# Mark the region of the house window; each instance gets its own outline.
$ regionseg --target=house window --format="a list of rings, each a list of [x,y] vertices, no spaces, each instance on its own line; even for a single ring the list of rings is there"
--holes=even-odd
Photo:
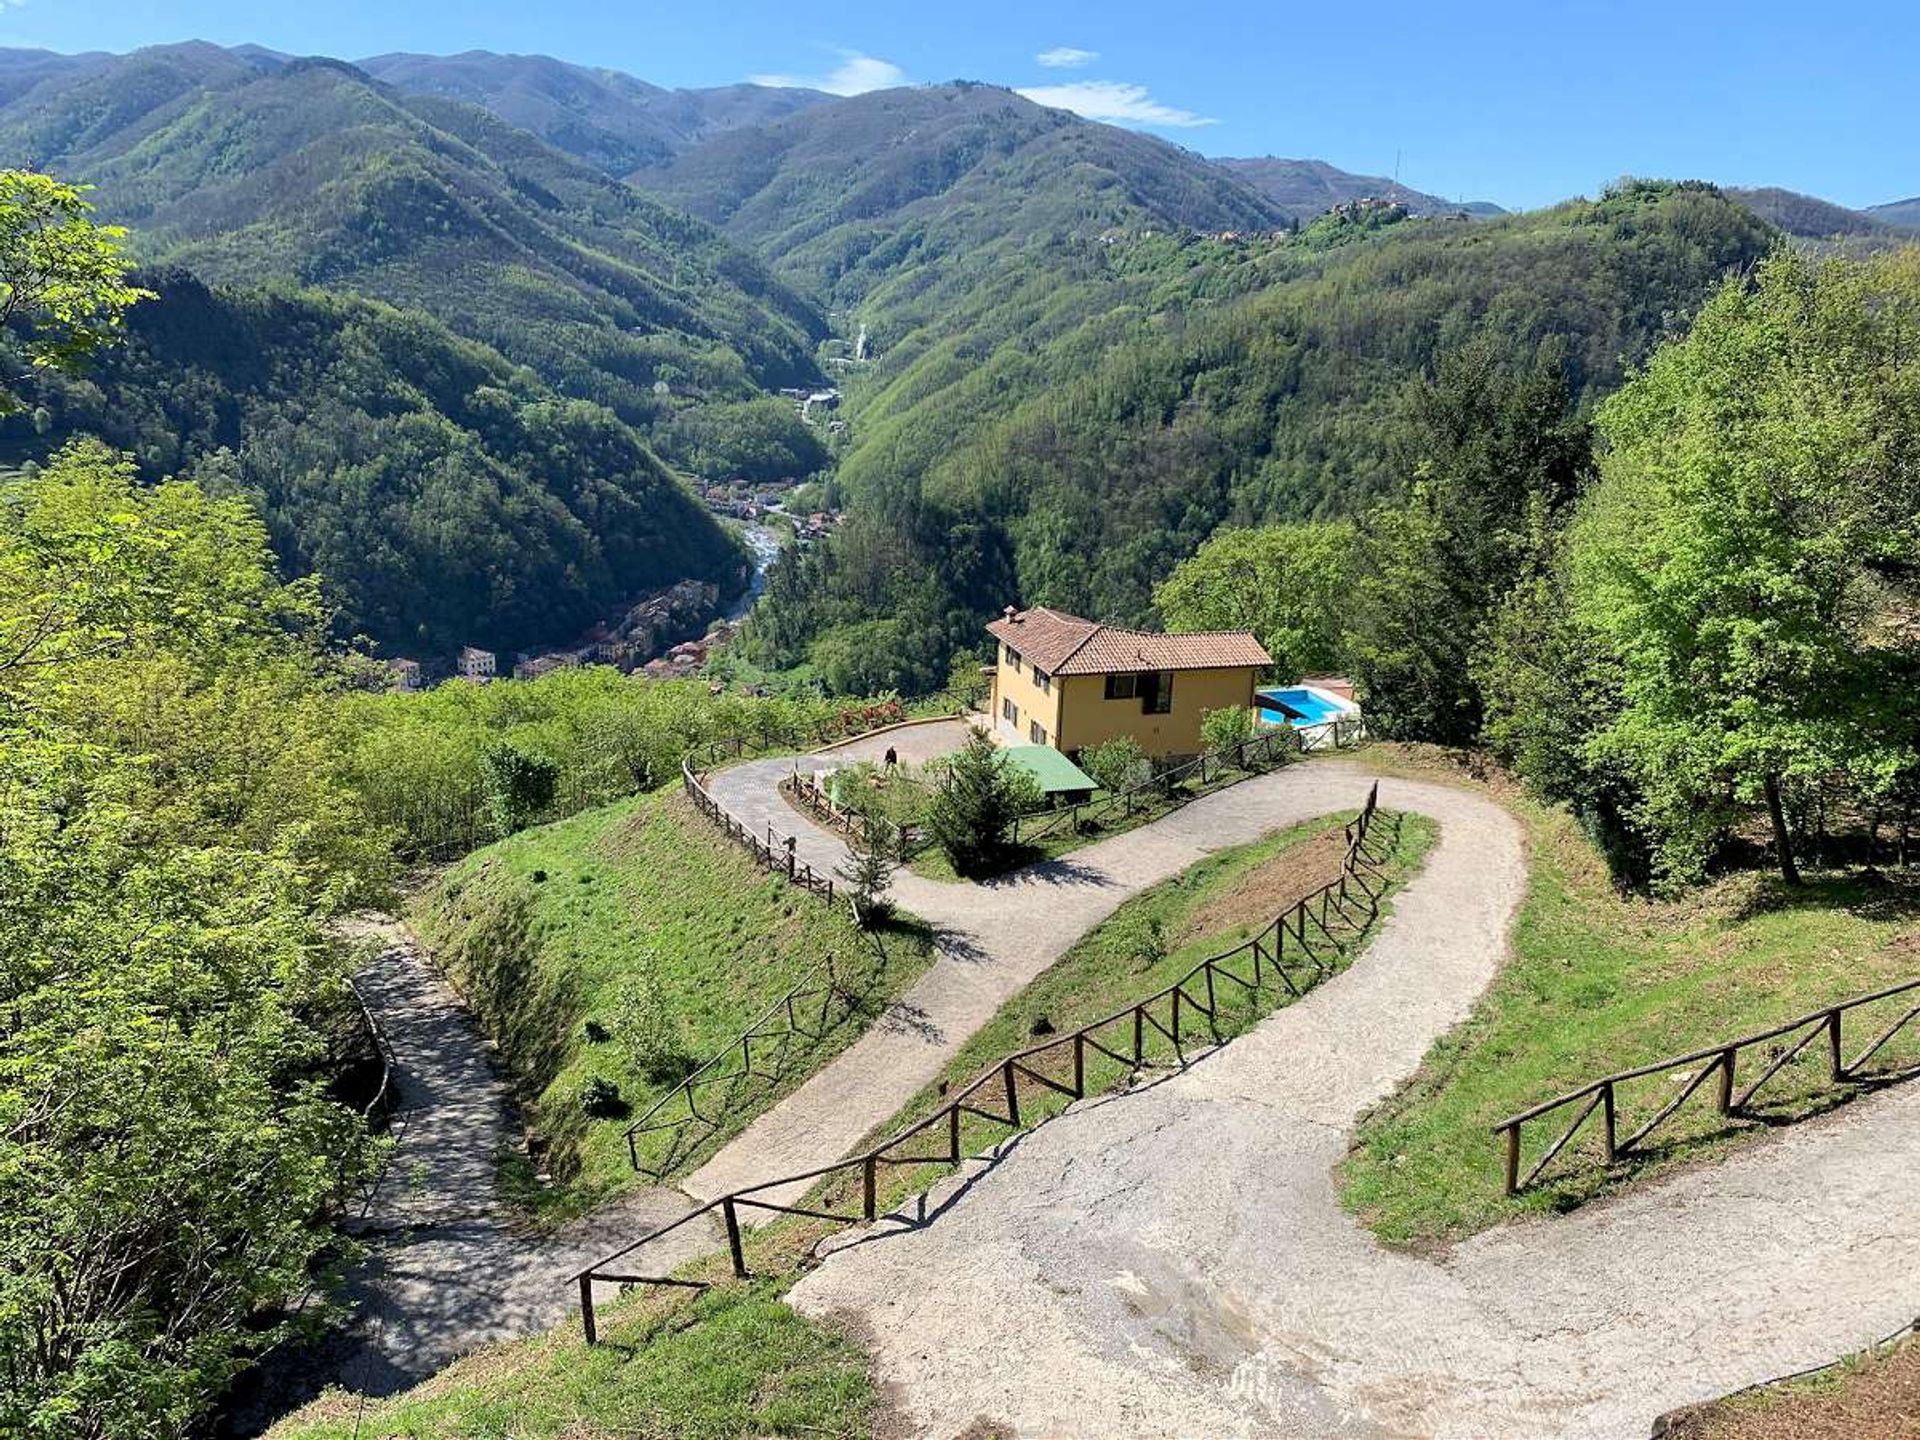
[[[1003,698],[1002,705],[1002,716],[1009,723],[1017,726],[1019,715],[1018,706],[1009,698]]]
[[[1005,663],[1016,673],[1020,672],[1022,664],[1022,656],[1010,647],[1003,646],[1003,655]]]
[[[1029,742],[1036,745],[1045,745],[1049,742],[1047,731],[1036,721],[1031,721],[1029,725]]]
[[[1049,673],[1042,670],[1035,666],[1032,671],[1032,680],[1042,693],[1051,693],[1051,677]]]
[[[1109,700],[1122,699],[1132,699],[1136,697],[1136,682],[1140,677],[1130,674],[1110,674],[1105,677],[1105,698]]]
[[[1142,712],[1146,714],[1165,714],[1171,712],[1173,693],[1173,671],[1158,671],[1139,676],[1138,692],[1142,703]]]

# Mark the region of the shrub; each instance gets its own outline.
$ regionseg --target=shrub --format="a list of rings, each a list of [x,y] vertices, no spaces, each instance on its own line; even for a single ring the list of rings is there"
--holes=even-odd
[[[590,1118],[617,1118],[626,1112],[627,1107],[622,1098],[617,1084],[603,1077],[596,1076],[588,1079],[581,1089],[580,1101],[583,1112]]]
[[[1245,706],[1230,706],[1203,712],[1201,724],[1202,745],[1209,751],[1224,752],[1250,738],[1254,732],[1255,718],[1252,710]]]
[[[1081,767],[1107,792],[1119,792],[1139,783],[1146,771],[1146,758],[1139,744],[1131,736],[1119,736],[1089,750],[1082,756]]]
[[[898,828],[886,820],[868,814],[857,818],[848,843],[849,857],[835,872],[846,883],[861,923],[869,927],[882,923],[892,912],[891,903],[886,897],[899,862],[900,841]]]
[[[987,874],[1003,867],[1010,855],[1009,832],[1017,816],[1040,805],[1043,795],[1037,782],[1025,771],[1010,763],[990,738],[975,730],[961,750],[951,757],[942,785],[929,808],[927,823],[929,832],[957,873],[966,877]]]
[[[488,812],[496,834],[503,837],[524,828],[553,804],[560,774],[554,760],[505,740],[486,745],[481,754],[482,783]]]
[[[671,1007],[658,984],[652,958],[647,956],[623,987],[616,1003],[617,1028],[632,1067],[655,1085],[669,1085],[680,1081],[694,1068]]]

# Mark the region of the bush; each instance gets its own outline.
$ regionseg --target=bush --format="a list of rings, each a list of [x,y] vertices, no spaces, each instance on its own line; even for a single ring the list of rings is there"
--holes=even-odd
[[[617,1028],[632,1067],[655,1085],[671,1085],[686,1077],[694,1067],[670,1005],[659,986],[651,957],[644,956],[635,976],[623,987],[617,1002]]]
[[[504,837],[524,828],[552,805],[557,791],[559,772],[554,760],[508,741],[498,741],[485,746],[481,756],[482,782],[488,813],[497,835]]]
[[[1204,748],[1215,753],[1227,751],[1254,735],[1255,719],[1252,709],[1245,706],[1232,706],[1203,712],[1201,724],[1201,735]]]
[[[1138,743],[1131,736],[1121,736],[1088,750],[1082,757],[1081,766],[1107,792],[1119,792],[1138,784],[1146,772],[1146,757]]]
[[[861,924],[871,927],[881,923],[892,913],[892,904],[886,897],[899,862],[900,840],[898,829],[887,820],[863,814],[857,820],[848,842],[849,858],[835,873],[846,883]]]
[[[617,1084],[603,1077],[595,1076],[587,1080],[580,1093],[580,1101],[583,1112],[590,1118],[617,1118],[626,1112],[627,1107],[622,1098]]]
[[[990,738],[975,730],[963,748],[951,758],[944,780],[929,809],[927,823],[929,832],[960,876],[979,876],[1002,868],[1010,856],[1009,833],[1017,816],[1037,807],[1044,797],[1037,782],[1027,772],[1011,764]]]

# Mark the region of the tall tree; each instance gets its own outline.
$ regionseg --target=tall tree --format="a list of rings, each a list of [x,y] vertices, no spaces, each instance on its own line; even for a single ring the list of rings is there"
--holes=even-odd
[[[1868,797],[1886,794],[1914,764],[1914,715],[1920,712],[1920,651],[1910,624],[1920,566],[1920,248],[1859,263],[1777,254],[1752,277],[1732,280],[1707,304],[1687,339],[1668,346],[1600,411],[1604,477],[1583,507],[1570,539],[1570,610],[1619,669],[1619,703],[1586,745],[1592,759],[1631,778],[1639,820],[1658,847],[1663,870],[1678,879],[1697,874],[1722,835],[1749,817],[1764,818],[1784,880],[1799,879],[1787,801],[1790,790],[1838,777]]]
[[[122,252],[123,229],[94,224],[82,189],[29,170],[0,170],[0,330],[12,326],[24,332],[24,350],[34,366],[66,368],[118,337],[125,310],[147,294],[126,282],[127,264]],[[8,384],[0,384],[0,413],[18,408],[21,403]]]
[[[1217,533],[1155,590],[1154,601],[1169,627],[1181,631],[1251,629],[1272,656],[1276,673],[1286,679],[1333,670],[1342,662],[1342,611],[1356,535],[1349,522],[1276,526],[1254,530],[1229,529]]]

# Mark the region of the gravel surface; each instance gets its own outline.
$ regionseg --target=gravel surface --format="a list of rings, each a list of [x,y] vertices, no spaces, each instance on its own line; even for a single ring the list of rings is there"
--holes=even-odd
[[[549,1233],[528,1231],[496,1190],[496,1155],[515,1138],[508,1089],[491,1063],[488,1043],[448,985],[424,961],[410,936],[394,921],[361,921],[360,932],[382,938],[384,946],[356,982],[396,1054],[399,1109],[392,1124],[397,1146],[365,1213],[355,1226],[373,1250],[349,1282],[357,1318],[335,1378],[352,1391],[378,1395],[404,1388],[482,1344],[545,1331],[571,1314],[576,1292],[569,1281],[579,1268],[633,1236],[682,1215],[692,1206],[676,1189],[639,1189],[593,1215]],[[668,1267],[717,1244],[716,1234],[695,1224],[648,1258]]]
[[[1442,838],[1355,966],[1190,1070],[1132,1094],[1084,1102],[931,1196],[938,1223],[887,1222],[849,1236],[790,1293],[803,1314],[849,1316],[874,1346],[877,1370],[907,1433],[950,1437],[985,1419],[1027,1436],[1643,1437],[1659,1413],[1857,1348],[1913,1314],[1912,1258],[1920,1246],[1920,1201],[1911,1182],[1920,1161],[1920,1090],[1892,1091],[1698,1169],[1549,1222],[1504,1226],[1435,1259],[1385,1251],[1338,1206],[1333,1176],[1356,1115],[1412,1072],[1436,1036],[1464,1017],[1494,971],[1525,882],[1521,835],[1492,803],[1450,787],[1385,779],[1380,803],[1435,816]],[[1257,781],[1270,808],[1287,796],[1349,806],[1359,772],[1318,764]]]
[[[1211,852],[1248,842],[1279,828],[1362,804],[1372,778],[1345,764],[1318,762],[1248,780],[1200,799],[1154,823],[985,884],[943,883],[900,871],[892,889],[897,904],[935,927],[937,955],[931,969],[855,1043],[747,1129],[684,1182],[689,1193],[706,1200],[757,1182],[808,1170],[840,1158],[939,1074],[955,1049],[1080,937],[1129,897],[1186,869]],[[796,836],[800,858],[829,872],[844,861],[842,841],[794,811],[777,791],[778,780],[809,759],[752,761],[717,773],[709,783],[723,807],[751,828]],[[869,738],[829,752],[833,762],[912,736],[921,754],[959,746],[964,722],[950,721]],[[788,1203],[806,1189],[803,1185],[768,1191],[769,1198]]]

